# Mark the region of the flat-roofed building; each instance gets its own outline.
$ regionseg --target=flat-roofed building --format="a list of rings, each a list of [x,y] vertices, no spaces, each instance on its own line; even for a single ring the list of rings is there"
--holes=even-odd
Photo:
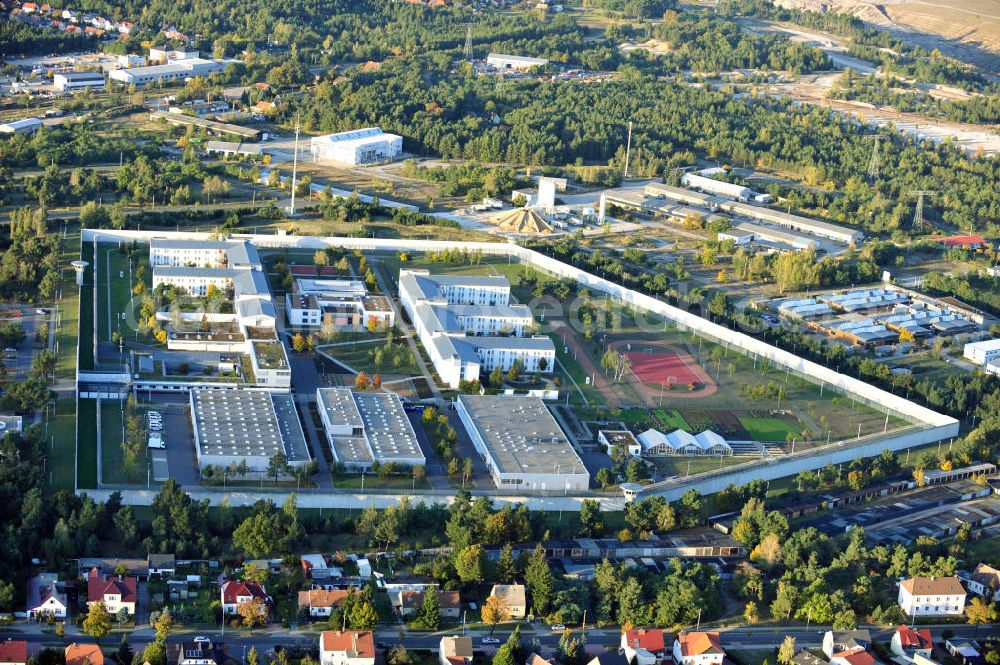
[[[517,488],[524,491],[580,491],[589,488],[589,473],[572,445],[540,398],[523,396],[459,395],[455,408],[477,451],[482,456],[497,488]]]
[[[753,195],[753,191],[748,187],[711,178],[695,173],[687,173],[682,176],[681,182],[684,186],[710,193],[729,197],[742,201],[747,200]]]
[[[533,317],[527,305],[510,305],[510,284],[503,276],[431,275],[427,270],[401,270],[399,280],[400,301],[442,381],[456,389],[463,381],[475,381],[498,366],[505,372],[519,361],[527,372],[552,370],[555,360],[555,346],[547,336],[532,335]]]
[[[374,326],[379,329],[391,328],[395,322],[395,313],[388,299],[383,296],[369,295],[365,284],[358,280],[303,279],[295,279],[292,292],[286,294],[286,314],[290,325],[294,327],[315,328],[329,323],[339,328],[353,328]]]
[[[494,53],[489,53],[486,59],[486,64],[500,70],[527,70],[535,67],[548,65],[549,59],[514,55],[510,55]]]
[[[318,388],[316,393],[318,410],[335,461],[352,470],[368,469],[376,460],[381,464],[391,463],[400,466],[411,467],[425,464],[426,460],[399,396],[394,393],[368,392],[357,392],[347,388]]]
[[[205,77],[213,73],[220,72],[225,69],[226,63],[215,60],[204,59],[199,57],[174,60],[165,64],[114,70],[108,75],[111,79],[126,85],[135,85],[140,86],[197,77]]]
[[[62,91],[70,91],[84,89],[100,90],[105,88],[106,83],[104,74],[99,72],[66,72],[64,73],[58,73],[53,76],[53,84],[56,89]]]
[[[793,231],[846,244],[858,244],[864,240],[864,235],[862,231],[824,221],[792,214],[779,210],[749,203],[736,201],[721,200],[715,203],[719,209],[738,217],[745,217],[770,223],[786,230]]]
[[[1000,357],[1000,338],[996,339],[991,339],[977,342],[967,343],[964,347],[963,353],[964,357],[980,366],[984,367],[991,362]]]
[[[325,159],[355,165],[391,161],[399,158],[403,151],[403,140],[401,136],[383,132],[378,126],[314,137],[310,140],[310,150],[314,159]]]
[[[269,460],[280,451],[292,466],[306,465],[310,460],[307,443],[292,396],[260,390],[219,390],[192,388],[190,392],[190,403],[198,463],[201,469],[210,464],[226,467],[244,460],[253,472],[267,472]]]
[[[11,136],[19,134],[31,134],[38,130],[43,124],[42,120],[35,118],[24,118],[26,119],[14,120],[6,123],[0,124],[0,135],[6,135]]]

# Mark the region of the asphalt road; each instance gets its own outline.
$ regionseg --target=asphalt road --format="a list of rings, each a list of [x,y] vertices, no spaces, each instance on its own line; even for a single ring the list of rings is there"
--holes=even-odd
[[[819,648],[827,626],[805,629],[801,626],[769,626],[760,628],[720,629],[723,647],[742,650],[761,650],[776,649],[787,635],[795,636],[798,648]],[[316,630],[311,630],[309,634],[299,631],[265,632],[254,636],[223,634],[218,630],[202,630],[168,638],[173,642],[192,639],[195,635],[209,637],[225,644],[232,658],[242,659],[244,650],[254,646],[260,652],[267,652],[278,646],[312,647],[317,641]],[[29,652],[35,652],[46,647],[58,647],[72,642],[95,643],[94,639],[79,635],[79,627],[69,625],[66,637],[59,639],[50,633],[42,634],[39,624],[18,624],[14,630],[0,632],[0,640],[9,638],[29,641]],[[1000,632],[1000,624],[973,626],[961,624],[946,624],[938,626],[929,626],[942,647],[941,631],[947,628],[956,636],[969,638],[995,636]],[[421,650],[436,650],[443,635],[462,633],[461,629],[431,633],[403,633],[403,643],[407,648]],[[620,632],[616,629],[587,629],[586,634],[588,652],[599,653],[618,644]],[[546,652],[554,649],[560,638],[561,633],[549,631],[544,625],[538,623],[522,627],[521,637],[528,640],[537,639]],[[376,641],[385,649],[400,643],[400,626],[376,629]],[[152,630],[146,626],[133,632],[130,639],[133,650],[140,651],[152,638]],[[465,633],[472,636],[474,647],[485,654],[496,650],[496,645],[483,645],[481,640],[489,632],[469,630]],[[875,627],[869,627],[875,641],[888,643],[893,631]],[[112,634],[102,642],[105,649],[115,649],[120,637]],[[501,628],[492,635],[502,642],[509,637],[511,630]]]

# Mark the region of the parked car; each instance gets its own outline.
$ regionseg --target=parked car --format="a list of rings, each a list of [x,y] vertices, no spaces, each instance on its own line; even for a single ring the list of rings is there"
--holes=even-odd
[[[481,643],[485,645],[496,645],[501,643],[500,639],[493,637],[485,637],[481,639]]]

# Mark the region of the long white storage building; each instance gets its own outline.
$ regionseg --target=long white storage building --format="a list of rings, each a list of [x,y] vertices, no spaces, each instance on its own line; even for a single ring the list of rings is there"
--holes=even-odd
[[[455,408],[477,451],[482,457],[498,489],[516,489],[520,491],[538,491],[561,492],[587,490],[589,483],[590,475],[574,448],[540,398],[523,396],[469,395],[458,395]]]
[[[403,151],[403,140],[401,136],[384,132],[378,127],[365,128],[315,137],[311,139],[310,145],[311,153],[314,159],[325,159],[355,165],[391,161],[399,158]]]

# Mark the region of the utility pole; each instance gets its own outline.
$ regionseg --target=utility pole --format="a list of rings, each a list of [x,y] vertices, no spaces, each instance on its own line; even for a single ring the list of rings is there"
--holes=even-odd
[[[623,180],[627,180],[628,176],[628,170],[630,158],[630,153],[632,130],[633,123],[629,120],[628,127],[628,132],[626,154],[624,169]]]
[[[912,190],[907,193],[917,197],[917,201],[913,220],[912,227],[915,230],[921,229],[927,224],[923,217],[924,196],[934,196],[938,192],[931,190]]]
[[[291,200],[289,210],[289,216],[295,216],[295,202],[297,183],[297,161],[299,149],[299,134],[300,130],[299,115],[297,114],[296,118],[294,150],[293,165],[293,171],[291,185]]]

